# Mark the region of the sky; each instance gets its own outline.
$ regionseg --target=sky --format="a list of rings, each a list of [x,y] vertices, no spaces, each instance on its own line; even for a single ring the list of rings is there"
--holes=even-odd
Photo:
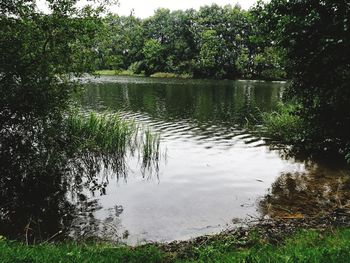
[[[239,4],[243,9],[247,9],[257,2],[257,0],[119,0],[119,6],[113,6],[109,7],[109,10],[114,13],[125,16],[130,15],[132,9],[135,16],[142,18],[146,18],[153,15],[154,11],[159,8],[167,8],[171,10],[184,10],[192,8],[198,10],[202,6],[206,5],[210,5],[214,3],[222,6],[230,4],[234,6],[235,4]],[[38,5],[39,9],[45,12],[48,10],[45,0],[36,0]],[[86,1],[82,0],[80,2],[83,6]]]
[[[257,0],[119,0],[119,7],[113,7],[112,10],[114,12],[121,15],[129,15],[132,9],[134,9],[134,13],[137,17],[144,18],[151,16],[157,8],[167,8],[171,10],[177,10],[181,9],[183,10],[192,8],[197,9],[201,6],[208,5],[215,3],[222,6],[229,4],[234,5],[238,3],[242,8],[247,9],[257,2]]]

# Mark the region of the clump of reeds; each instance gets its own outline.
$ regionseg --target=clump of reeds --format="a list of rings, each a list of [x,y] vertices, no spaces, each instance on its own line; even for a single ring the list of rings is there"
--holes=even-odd
[[[148,128],[144,133],[144,138],[142,146],[143,157],[146,159],[158,159],[159,154],[160,142],[160,137],[159,133],[152,133]]]
[[[105,113],[101,114],[93,112],[88,114],[78,113],[70,114],[67,120],[69,134],[71,135],[72,141],[77,150],[87,150],[87,151],[113,154],[124,155],[128,149],[133,149],[133,144],[137,142],[134,139],[138,131],[138,127],[134,122],[121,119],[118,114]]]
[[[150,129],[142,129],[132,120],[127,120],[123,119],[116,113],[102,113],[91,112],[87,114],[79,112],[70,114],[67,119],[68,134],[70,134],[70,141],[76,156],[84,163],[86,167],[91,166],[90,173],[95,173],[99,171],[99,163],[103,163],[105,167],[111,168],[116,172],[125,172],[125,161],[127,154],[134,155],[136,153],[142,161],[142,170],[155,168],[153,166],[158,167],[158,163],[160,154],[160,135],[151,131]]]

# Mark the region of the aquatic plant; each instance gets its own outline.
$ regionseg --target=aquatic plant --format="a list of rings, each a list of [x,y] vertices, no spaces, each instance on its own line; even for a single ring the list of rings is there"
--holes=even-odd
[[[143,157],[148,159],[149,158],[158,158],[160,142],[160,136],[157,132],[157,134],[153,134],[149,129],[147,129],[144,134],[143,148]]]
[[[159,161],[160,149],[160,134],[154,133],[149,129],[143,128],[136,124],[135,121],[123,119],[116,113],[107,112],[103,113],[92,112],[88,113],[74,112],[67,117],[67,127],[70,138],[69,140],[75,150],[75,155],[79,158],[87,158],[89,164],[96,162],[96,158],[102,161],[106,167],[114,167],[118,170],[126,165],[124,162],[127,154],[135,155],[135,153],[142,158],[142,168],[146,167],[150,167],[151,163]]]
[[[286,143],[294,143],[299,140],[300,136],[302,132],[302,122],[301,118],[297,115],[297,111],[299,106],[295,104],[287,104],[279,103],[276,110],[272,112],[262,114],[263,131],[262,133],[266,136],[279,141]]]
[[[87,113],[89,114],[77,113],[70,114],[67,119],[67,127],[73,143],[77,150],[81,151],[88,150],[88,151],[124,155],[128,149],[133,149],[133,145],[137,142],[133,139],[138,131],[137,125],[132,121],[127,121],[120,118],[118,114],[106,113],[101,114],[94,112]]]
[[[127,161],[130,156],[136,155],[140,161],[140,170],[143,176],[157,176],[159,170],[160,142],[160,136],[149,129],[143,127],[136,124],[134,120],[122,119],[118,113],[108,112],[101,113],[95,112],[84,113],[75,111],[69,114],[66,120],[66,125],[69,136],[68,141],[71,146],[72,150],[69,166],[69,170],[72,178],[80,177],[88,189],[93,192],[100,191],[101,196],[106,194],[106,188],[111,177],[118,180],[121,178],[126,179],[129,171]]]

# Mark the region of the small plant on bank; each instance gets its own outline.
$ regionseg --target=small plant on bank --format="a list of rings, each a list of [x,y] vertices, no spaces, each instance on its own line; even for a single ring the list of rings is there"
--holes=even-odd
[[[295,143],[302,140],[302,133],[303,127],[301,118],[297,114],[299,105],[290,103],[286,104],[280,103],[277,108],[277,110],[270,113],[262,113],[263,130],[263,134],[272,139],[280,141],[287,144]]]

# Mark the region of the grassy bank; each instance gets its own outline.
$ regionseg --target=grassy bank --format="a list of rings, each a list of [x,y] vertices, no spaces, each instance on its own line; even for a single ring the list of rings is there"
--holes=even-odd
[[[95,72],[96,75],[107,76],[136,76],[143,77],[146,75],[142,74],[137,74],[129,70],[99,70]]]
[[[0,240],[0,258],[2,263],[19,262],[91,262],[95,263],[100,262],[348,262],[350,255],[350,229],[340,229],[332,232],[322,233],[314,230],[302,231],[278,245],[272,244],[254,235],[247,237],[250,242],[245,242],[227,237],[218,239],[214,242],[206,243],[198,245],[190,245],[185,249],[186,253],[166,252],[166,249],[149,245],[134,248],[125,246],[116,246],[100,244],[65,244],[57,245],[47,244],[32,246],[28,246],[15,242]]]
[[[156,78],[174,78],[189,79],[193,78],[193,76],[189,74],[180,74],[170,73],[162,72],[158,72],[153,74],[149,77]]]
[[[294,152],[304,152],[311,156],[328,157],[339,159],[343,158],[350,165],[350,145],[340,141],[340,139],[331,139],[329,136],[324,139],[317,138],[316,134],[322,133],[319,131],[315,134],[315,128],[306,123],[300,113],[302,106],[292,102],[278,104],[276,110],[269,113],[261,113],[262,125],[259,131],[261,135],[268,138],[273,142],[280,144],[284,144],[291,145]]]
[[[128,70],[99,70],[95,72],[96,75],[107,76],[133,76],[144,77],[147,75],[143,74],[137,74],[132,71]],[[148,77],[155,78],[172,78],[191,79],[192,77],[192,75],[188,74],[179,74],[163,72],[157,72],[153,74]]]

